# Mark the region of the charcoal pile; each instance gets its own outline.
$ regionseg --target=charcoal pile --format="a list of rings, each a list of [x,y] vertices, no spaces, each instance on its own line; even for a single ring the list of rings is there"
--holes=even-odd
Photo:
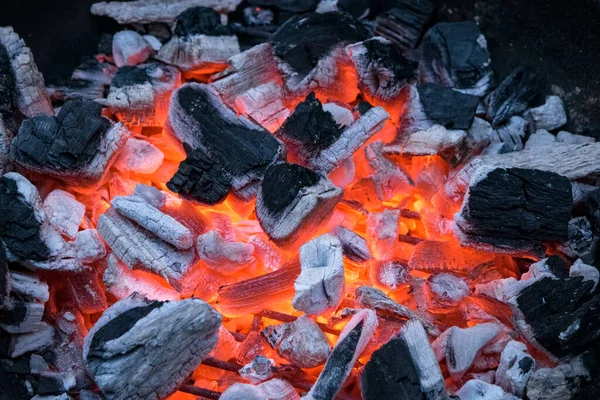
[[[600,145],[592,137],[564,130],[571,118],[558,89],[524,67],[496,77],[485,37],[476,21],[440,22],[431,1],[261,0],[136,0],[94,3],[91,13],[115,19],[122,27],[76,68],[66,85],[47,87],[26,44],[11,27],[0,27],[0,400],[207,399],[236,400],[427,400],[594,399],[600,391],[600,271]]]

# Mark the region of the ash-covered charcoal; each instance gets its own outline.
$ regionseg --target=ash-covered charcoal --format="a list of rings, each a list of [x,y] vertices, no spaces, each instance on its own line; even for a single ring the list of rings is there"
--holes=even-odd
[[[584,383],[591,380],[595,380],[589,358],[584,355],[576,358],[568,363],[560,364],[553,368],[541,368],[535,371],[529,380],[526,389],[526,395],[528,399],[533,400],[560,399],[579,399],[581,400],[594,398],[596,396],[591,397],[577,396]]]
[[[177,138],[197,151],[204,151],[206,155],[196,168],[184,167],[188,174],[183,174],[177,179],[170,182],[170,190],[191,196],[190,189],[195,193],[202,193],[203,189],[184,178],[191,173],[196,178],[204,178],[204,170],[212,170],[207,179],[220,174],[212,168],[218,168],[224,172],[217,185],[221,191],[223,183],[226,179],[236,193],[246,195],[251,193],[253,189],[248,187],[261,179],[267,167],[281,157],[283,150],[281,144],[263,128],[244,117],[238,115],[222,103],[214,89],[206,85],[194,83],[187,83],[173,93],[168,120],[167,129]],[[219,199],[208,204],[213,204],[226,197],[219,192],[219,196],[213,196],[208,200]],[[212,186],[212,182],[201,181],[202,186]],[[195,199],[206,202],[202,197]]]
[[[74,248],[75,253],[74,258],[83,264],[89,264],[102,259],[106,256],[106,249],[103,241],[96,229],[88,229],[78,232],[75,239]],[[67,254],[71,256],[70,252],[67,250]]]
[[[12,134],[5,125],[2,115],[0,115],[0,176],[9,171],[10,170],[9,157],[8,157],[10,145],[14,136]]]
[[[158,53],[156,58],[166,63],[176,66],[183,71],[193,71],[197,73],[210,73],[220,70],[229,58],[239,53],[240,49],[237,38],[230,27],[221,24],[220,17],[213,9],[205,7],[194,7],[186,10],[177,17],[174,27],[174,34],[169,42],[162,46]]]
[[[54,115],[53,109],[45,87],[43,76],[38,70],[31,51],[17,33],[10,27],[0,27],[0,109],[4,111],[12,111],[17,109],[24,115],[29,118],[40,115]]]
[[[256,207],[256,213],[262,227],[273,241],[282,244],[295,242],[308,233],[313,233],[318,226],[326,222],[335,206],[342,197],[342,190],[331,182],[327,177],[320,175],[309,169],[295,164],[277,163],[268,168],[266,172],[257,196]]]
[[[544,104],[538,107],[528,110],[523,116],[528,120],[530,128],[534,132],[541,129],[551,131],[561,127],[567,123],[567,116],[565,106],[562,100],[559,96],[547,96]]]
[[[425,24],[429,21],[434,9],[434,4],[429,0],[395,0],[392,7],[377,15],[375,29],[375,34],[386,38],[391,41],[403,51],[408,51],[414,48],[422,34]]]
[[[90,57],[84,60],[73,72],[71,76],[72,80],[84,81],[97,83],[103,86],[109,86],[117,70],[117,68],[104,57],[99,55],[100,56]]]
[[[489,95],[486,99],[487,107],[487,119],[496,127],[505,122],[512,116],[518,115],[527,110],[540,94],[542,90],[542,83],[536,73],[528,69],[520,67],[507,76]]]
[[[396,209],[385,209],[383,211],[369,214],[367,220],[367,241],[374,257],[377,260],[387,260],[393,258],[398,236],[398,227],[400,220],[400,210]]]
[[[11,145],[10,156],[15,163],[28,170],[56,177],[80,186],[89,186],[97,184],[102,178],[129,137],[129,131],[121,124],[112,125],[110,121],[101,115],[102,105],[91,101],[71,101],[64,104],[57,117],[45,116],[38,116],[23,122]]]
[[[39,330],[43,323],[41,321],[44,311],[44,304],[36,301],[22,301],[11,297],[7,300],[3,309],[0,309],[0,327],[7,332],[12,334],[35,332]]]
[[[241,242],[230,242],[223,238],[217,230],[212,230],[199,236],[196,245],[197,252],[201,260],[205,262],[209,268],[214,270],[224,275],[230,275],[253,264],[256,260],[253,255],[254,249],[253,245]]]
[[[464,384],[455,394],[459,400],[479,400],[483,399],[488,400],[518,400],[518,398],[509,394],[505,393],[501,387],[478,379],[471,379]]]
[[[495,375],[495,383],[507,392],[520,397],[524,395],[526,386],[529,379],[533,374],[536,366],[535,360],[527,351],[527,346],[523,343],[511,339],[501,353],[500,362]]]
[[[487,48],[487,42],[476,22],[455,22],[453,23],[440,23],[435,25],[426,33],[419,48],[421,57],[419,65],[420,69],[420,79],[425,82],[435,83],[442,86],[478,96],[482,96],[486,93],[493,82],[493,74],[490,55]]]
[[[372,339],[378,324],[377,318],[374,311],[370,310],[361,310],[353,316],[343,329],[336,344],[331,352],[317,381],[311,388],[309,392],[304,398],[307,400],[326,400],[335,398],[347,378],[350,374],[355,362]]]
[[[5,251],[4,244],[0,240],[0,310],[4,308],[8,301],[11,289],[10,272],[8,268],[8,264]]]
[[[595,285],[595,281],[587,280],[582,276],[576,276],[571,278],[561,279],[555,279],[548,277],[538,280],[520,292],[516,300],[519,308],[535,341],[556,356],[562,358],[575,355],[595,346],[600,338],[600,322],[596,316],[600,301],[600,295],[590,296],[590,291]]]
[[[60,86],[52,85],[48,85],[46,89],[49,96],[52,102],[63,102],[75,100],[96,100],[105,97],[106,86],[97,82],[92,82],[81,80],[71,80]]]
[[[164,22],[169,23],[174,21],[176,17],[189,8],[200,6],[213,8],[215,11],[227,13],[235,11],[241,0],[171,0],[167,2],[160,0],[135,0],[129,1],[98,2],[91,6],[91,13],[98,16],[106,16],[114,19],[120,24],[129,24],[138,23],[145,24],[157,22]]]
[[[498,125],[492,132],[491,138],[491,142],[498,145],[496,152],[499,154],[522,150],[524,147],[523,143],[527,132],[527,121],[518,116],[513,116],[508,119],[508,121]],[[495,148],[493,145],[489,149]],[[486,149],[486,152],[490,151]]]
[[[170,99],[173,92],[181,83],[181,74],[177,68],[154,62],[135,67],[127,66],[119,68],[111,82],[110,88],[107,98],[98,101],[115,113],[122,122],[129,126],[163,126],[168,112]]]
[[[151,174],[157,171],[164,161],[164,155],[156,146],[145,140],[130,138],[125,145],[123,149],[112,166],[119,171],[124,173],[131,172],[139,174]]]
[[[306,316],[301,316],[292,322],[265,327],[261,332],[271,347],[275,348],[280,356],[291,362],[292,364],[301,368],[313,368],[325,363],[330,352],[330,346],[326,336],[321,330],[316,322]]]
[[[418,311],[414,311],[407,307],[398,303],[390,298],[381,291],[375,288],[367,286],[362,286],[356,289],[356,301],[359,306],[374,309],[381,317],[391,317],[403,320],[416,320],[421,323],[429,335],[434,336],[438,336],[440,332],[429,320],[428,318],[422,315]]]
[[[129,66],[133,66],[144,63],[153,53],[153,50],[149,43],[138,33],[130,30],[126,30],[115,33],[113,37],[113,42],[112,51],[115,64],[118,67]]]
[[[85,213],[85,206],[75,199],[74,195],[59,189],[57,189],[48,194],[43,203],[43,208],[50,224],[61,234],[71,239],[75,239]]]
[[[369,269],[369,275],[374,286],[383,287],[389,290],[396,290],[409,283],[409,274],[408,261],[401,259],[391,259],[387,260],[370,262]]]
[[[595,143],[596,139],[593,137],[583,135],[573,134],[569,132],[565,131],[559,131],[556,136],[556,141],[569,144],[576,144]]]
[[[8,280],[9,286],[12,293],[39,301],[43,303],[47,302],[49,299],[49,288],[47,283],[40,280],[38,276],[29,272],[11,271]]]
[[[67,372],[44,371],[40,374],[39,385],[37,391],[38,395],[47,395],[65,393],[74,388],[76,384],[75,376],[73,371]]]
[[[501,324],[489,322],[477,325],[464,329],[453,326],[439,336],[432,344],[434,351],[439,362],[445,357],[449,372],[454,380],[459,380],[467,371],[473,363],[476,357],[485,346],[499,336],[505,329]]]
[[[436,274],[432,274],[428,279],[428,286],[431,292],[435,294],[438,300],[441,304],[448,305],[456,304],[463,298],[469,295],[470,290],[468,282],[457,275],[448,273],[440,273]]]
[[[420,100],[424,111],[428,118],[435,123],[443,126],[448,129],[469,129],[473,121],[479,100],[476,96],[468,94],[461,93],[455,90],[437,85],[432,83],[425,83],[417,86]]]
[[[472,181],[459,213],[456,214],[453,227],[455,235],[463,245],[479,248],[485,248],[503,252],[530,251],[543,254],[543,242],[568,240],[568,226],[572,201],[571,185],[567,178],[554,173],[531,169],[509,168],[497,168],[485,174],[481,174]]]
[[[295,293],[292,304],[295,309],[304,312],[308,315],[318,315],[330,310],[335,310],[340,302],[344,289],[344,266],[342,254],[342,244],[336,237],[330,234],[323,234],[301,246],[299,250],[301,272],[294,285]]]
[[[216,345],[218,338],[218,330],[221,323],[221,316],[202,300],[194,299],[166,302],[152,301],[152,302],[140,301],[136,296],[119,301],[106,310],[85,338],[83,351],[86,368],[106,398],[111,400],[154,397],[159,398],[166,398],[178,388]]]
[[[401,330],[384,345],[372,354],[370,361],[366,364],[360,377],[362,395],[365,400],[422,399],[443,399],[448,398],[443,377],[422,325],[417,321],[409,321]]]
[[[292,385],[287,381],[280,379],[273,379],[256,385],[235,383],[225,390],[218,399],[222,400],[300,400],[300,397]]]
[[[367,162],[374,172],[372,176],[372,180],[376,186],[379,198],[383,201],[390,201],[396,194],[410,191],[414,185],[414,182],[407,171],[400,165],[397,164],[385,157],[384,153],[388,152],[390,146],[384,146],[384,142],[376,141],[365,147],[364,151]]]
[[[594,284],[590,290],[590,292],[594,292],[597,286],[600,279],[600,271],[596,268],[590,265],[584,263],[581,259],[577,259],[571,266],[569,273],[569,277],[582,276],[584,279],[584,281],[590,281],[594,283]]]
[[[258,355],[249,363],[243,366],[238,372],[242,378],[254,384],[257,384],[266,381],[274,376],[273,368],[275,364],[274,360],[268,358],[260,355]]]
[[[581,258],[582,261],[589,264],[593,264],[596,258],[598,245],[598,237],[594,235],[590,221],[585,215],[571,219],[569,222],[568,229],[568,239],[560,244],[558,247],[563,253],[572,258]]]
[[[392,100],[398,97],[404,84],[415,81],[418,64],[408,59],[387,39],[380,37],[375,37],[368,40],[347,46],[346,51],[354,64],[358,73],[361,92],[372,98],[384,101]]]
[[[250,117],[271,132],[276,131],[286,120],[290,116],[290,111],[285,107],[284,100],[285,102],[283,88],[274,81],[269,82],[249,89],[244,93],[236,97],[235,102],[236,108],[245,115]]]
[[[371,260],[372,256],[366,241],[363,237],[353,231],[340,225],[334,228],[331,233],[336,236],[341,243],[344,256],[345,256],[357,262],[362,262]]]
[[[531,134],[527,140],[525,144],[525,149],[533,149],[540,146],[545,146],[550,145],[556,141],[556,137],[552,134],[546,130],[540,129]]]
[[[11,335],[6,346],[6,352],[10,358],[15,358],[27,353],[35,351],[40,352],[52,345],[55,340],[55,328],[44,322],[40,322],[39,326],[35,331]]]
[[[286,21],[270,38],[273,53],[278,59],[278,66],[284,78],[284,84],[287,90],[298,95],[305,95],[313,88],[317,87],[322,90],[328,89],[340,93],[336,80],[340,66],[337,61],[342,62],[346,56],[343,46],[365,40],[370,36],[368,29],[362,23],[346,13],[328,12],[323,14],[317,13],[309,13],[295,16]]]

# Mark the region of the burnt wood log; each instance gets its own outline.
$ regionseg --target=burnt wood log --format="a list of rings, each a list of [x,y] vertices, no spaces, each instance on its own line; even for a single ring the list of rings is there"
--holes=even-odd
[[[428,0],[420,0],[416,1],[406,0],[398,0],[390,3],[392,3],[393,7],[378,14],[376,18],[375,33],[380,36],[384,37],[391,41],[403,51],[413,50],[421,36],[426,23],[429,21],[434,9],[434,4]]]
[[[165,398],[176,391],[179,386],[185,383],[186,379],[215,346],[218,339],[218,330],[221,323],[221,316],[202,300],[195,299],[167,302],[147,302],[131,297],[124,300],[119,301],[106,310],[85,338],[83,351],[86,367],[96,383],[108,400],[126,399]]]
[[[479,100],[476,96],[468,94],[461,93],[455,90],[430,83],[426,83],[417,86],[419,97],[425,113],[429,119],[435,123],[443,126],[448,129],[469,129],[473,121]]]
[[[463,245],[503,252],[530,251],[543,254],[542,242],[553,241],[565,241],[568,237],[568,226],[572,201],[571,186],[567,178],[554,173],[536,170],[528,170],[516,168],[498,168],[472,181],[460,211],[455,217],[454,226],[454,233]]]

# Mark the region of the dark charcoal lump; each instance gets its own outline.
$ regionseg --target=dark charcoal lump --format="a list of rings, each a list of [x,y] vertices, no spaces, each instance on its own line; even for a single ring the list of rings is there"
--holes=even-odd
[[[147,71],[144,67],[128,66],[124,66],[119,68],[118,68],[111,82],[111,87],[118,88],[137,85],[146,83],[150,80]]]
[[[0,309],[2,308],[6,301],[9,297],[10,293],[10,281],[9,283],[10,276],[10,272],[9,270],[3,243],[0,240]]]
[[[329,54],[336,45],[344,43],[350,44],[365,40],[370,36],[366,27],[359,21],[347,14],[334,12],[326,13],[310,13],[293,17],[280,27],[272,36],[270,40],[272,44],[274,54],[288,64],[291,68],[302,76],[306,76],[317,64],[320,59]]]
[[[600,189],[594,191],[587,195],[583,201],[583,205],[586,213],[589,217],[592,224],[593,231],[596,235],[600,235]]]
[[[571,185],[568,179],[560,175],[546,171],[512,168],[507,169],[497,168],[470,188],[461,212],[461,218],[455,221],[468,236],[470,244],[483,243],[511,250],[542,250],[542,241],[564,241],[568,236],[568,225],[572,200]]]
[[[554,255],[549,257],[548,257],[545,263],[548,268],[553,275],[560,279],[564,279],[569,277],[569,267],[565,260],[559,256]]]
[[[212,158],[202,149],[192,150],[186,148],[187,158],[180,164],[177,172],[167,184],[168,188],[175,193],[179,193],[182,197],[195,200],[206,204],[213,205],[224,200],[231,189],[231,177],[229,173],[223,169],[218,161]]]
[[[306,187],[310,187],[314,185],[320,180],[320,175],[309,169],[296,164],[282,163],[277,163],[268,168],[263,179],[261,189],[264,203],[269,210],[274,213],[279,212],[292,203],[302,189]]]
[[[490,93],[486,100],[488,108],[487,111],[487,118],[492,121],[493,126],[497,126],[506,121],[512,116],[521,114],[531,106],[536,99],[540,96],[543,89],[543,83],[535,72],[526,68],[520,67],[507,76],[494,91]]]
[[[434,8],[433,3],[428,0],[396,0],[386,7],[380,7],[383,11],[377,16],[376,23],[376,33],[391,40],[395,43],[403,50],[410,50],[416,45],[422,34],[425,25],[431,17]],[[371,5],[371,14],[373,14],[374,7]],[[373,0],[369,3],[376,3]]]
[[[70,101],[64,104],[57,117],[39,116],[24,121],[12,144],[11,155],[14,160],[25,165],[43,170],[62,171],[69,171],[81,169],[87,165],[97,152],[101,139],[110,127],[110,121],[101,115],[102,106],[94,101],[82,100],[84,101]]]
[[[449,85],[448,78],[454,83],[450,86],[458,88],[473,88],[480,79],[491,72],[490,56],[486,46],[482,46],[480,40],[481,32],[479,26],[473,22],[456,22],[454,23],[440,23],[431,28],[426,34],[420,46],[421,56],[421,65],[428,80],[444,85]]]
[[[28,311],[27,303],[22,301],[17,301],[12,304],[11,308],[0,309],[0,318],[4,324],[11,326],[19,326],[25,321],[27,317]]]
[[[364,42],[364,45],[367,50],[367,54],[373,65],[377,69],[384,69],[392,72],[394,83],[401,83],[415,78],[418,66],[418,63],[410,60],[405,57],[396,46],[377,40],[369,40]]]
[[[559,358],[571,357],[598,346],[600,342],[600,320],[597,316],[600,311],[600,295],[590,295],[589,293],[594,283],[590,281],[583,281],[583,277],[575,277],[566,279],[559,279],[545,278],[535,283],[523,290],[517,299],[518,304],[538,343]]]
[[[361,390],[364,400],[425,399],[421,392],[418,372],[412,360],[408,346],[405,341],[398,337],[394,337],[372,354],[370,361],[365,366],[360,377],[361,383]]]
[[[370,110],[370,109],[374,107],[368,102],[364,100],[361,100],[356,107],[358,111],[361,116],[363,115]]]
[[[5,47],[0,43],[0,112],[10,112],[16,107],[16,85],[14,72],[12,68],[10,57]]]
[[[221,24],[220,15],[211,8],[203,7],[194,7],[186,10],[177,17],[175,25],[174,34],[180,37],[185,37],[193,35],[199,35],[218,36],[231,35],[231,29],[227,26]]]
[[[323,110],[322,104],[315,96],[314,92],[311,92],[303,102],[299,103],[295,110],[286,120],[279,129],[276,134],[285,141],[294,143],[299,145],[310,153],[315,154],[321,150],[327,148],[339,138],[342,132],[342,127],[337,124],[330,113]]]
[[[346,12],[356,18],[360,18],[364,16],[369,9],[369,4],[368,0],[337,0],[337,9],[342,12]]]
[[[0,358],[0,400],[28,400],[32,398],[32,394],[30,391],[37,392],[38,382],[37,378],[30,374],[30,355],[25,355],[15,359]],[[2,340],[2,335],[0,335],[0,343]]]
[[[449,129],[468,129],[472,124],[478,104],[478,97],[461,93],[449,88],[443,87],[429,83],[418,85],[418,89],[420,100],[426,114],[432,121]]]
[[[0,238],[9,251],[17,257],[24,260],[28,260],[41,261],[47,259],[49,255],[49,250],[40,237],[40,223],[35,217],[34,211],[30,204],[25,203],[17,191],[17,185],[15,181],[5,176],[0,178]]]
[[[274,7],[284,11],[287,11],[297,13],[303,13],[313,11],[315,10],[319,2],[318,0],[249,0],[248,3],[252,5],[259,6]]]

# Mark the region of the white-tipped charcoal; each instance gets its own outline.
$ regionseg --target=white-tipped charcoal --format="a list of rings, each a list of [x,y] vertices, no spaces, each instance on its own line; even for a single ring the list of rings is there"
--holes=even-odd
[[[567,116],[564,104],[560,97],[553,95],[546,97],[545,103],[538,107],[528,110],[524,115],[528,121],[532,130],[535,131],[542,129],[550,131],[561,127],[567,123]]]
[[[115,65],[118,67],[127,66],[134,66],[145,62],[153,52],[153,50],[149,43],[139,34],[133,31],[126,30],[115,33],[113,37],[113,44],[112,48]]]
[[[75,199],[74,195],[59,189],[51,192],[46,198],[43,203],[43,207],[49,222],[59,233],[73,240],[76,235],[85,213],[85,206]]]
[[[520,397],[524,395],[526,386],[529,379],[534,372],[536,365],[535,359],[527,353],[527,346],[523,343],[512,340],[505,347],[501,354],[500,363],[496,371],[495,380],[495,384],[501,387],[507,392]]]
[[[207,233],[199,236],[197,240],[196,247],[199,257],[212,269],[225,275],[230,275],[242,269],[255,262],[255,257],[253,256],[254,246],[250,244],[239,242],[230,242],[226,240],[216,230],[212,230]]]

